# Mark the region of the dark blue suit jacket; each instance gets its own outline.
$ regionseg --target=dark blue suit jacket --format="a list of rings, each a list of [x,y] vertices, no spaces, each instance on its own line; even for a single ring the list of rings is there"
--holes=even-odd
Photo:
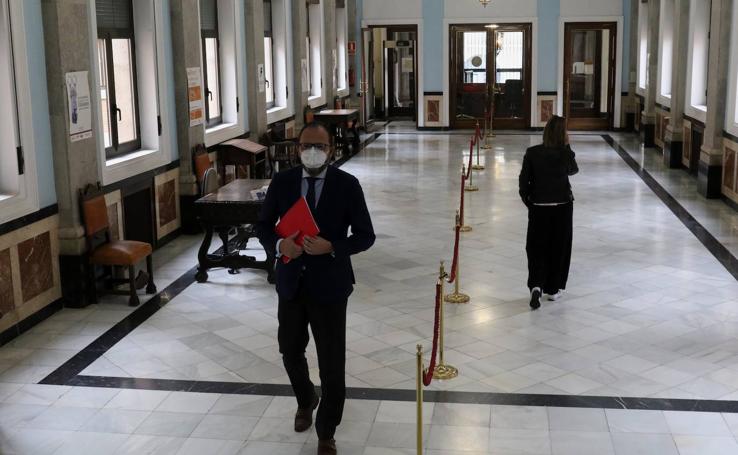
[[[311,256],[306,253],[284,265],[279,258],[276,263],[276,288],[280,298],[289,300],[295,297],[301,277],[307,291],[312,298],[322,301],[331,302],[345,301],[352,292],[355,281],[350,256],[366,250],[374,244],[375,236],[371,220],[360,183],[355,177],[333,166],[329,165],[316,211],[313,215],[320,230],[320,236],[331,242],[334,249],[334,254]],[[276,244],[279,239],[274,229],[278,221],[294,204],[301,196],[302,168],[298,166],[275,175],[270,185],[256,226],[257,236],[267,252],[276,254]]]

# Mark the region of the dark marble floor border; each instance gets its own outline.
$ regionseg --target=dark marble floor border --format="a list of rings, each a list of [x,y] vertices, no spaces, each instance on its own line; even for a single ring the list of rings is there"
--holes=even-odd
[[[79,374],[140,325],[175,297],[196,281],[195,276],[197,270],[196,266],[182,275],[163,290],[144,303],[131,313],[39,382],[41,384],[66,385],[75,379]],[[339,168],[355,156],[369,144],[377,139],[382,133],[375,133],[365,141],[356,153],[342,157],[333,164]],[[233,238],[230,243],[237,244],[241,239]]]
[[[646,170],[614,139],[609,135],[602,135],[602,137],[642,180],[652,191],[690,231],[736,280],[738,280],[738,259],[696,219]]]
[[[687,399],[675,399],[599,396],[499,393],[453,391],[434,391],[424,390],[424,402],[443,403],[502,405],[550,407],[562,407],[646,410],[738,413],[738,401]],[[77,376],[65,384],[73,386],[173,391],[243,395],[284,396],[294,396],[290,384],[267,384],[205,381],[130,378],[120,377]],[[377,388],[358,388],[348,387],[346,393],[347,399],[364,400],[376,400],[416,402],[416,390]]]
[[[193,267],[164,290],[145,303],[41,381],[42,384],[148,390],[158,390],[247,395],[292,396],[291,386],[287,384],[269,384],[184,380],[114,377],[80,375],[81,372],[195,281],[196,267]],[[448,391],[427,391],[423,392],[425,402],[556,407],[655,410],[738,413],[738,401],[691,399],[678,399],[600,396],[558,395]],[[600,135],[642,179],[649,187],[677,216],[711,252],[722,245],[703,227],[646,171],[609,135]],[[381,400],[415,402],[415,390],[376,388],[347,388],[347,398],[361,400]],[[377,139],[382,133],[377,133],[363,144],[365,145]],[[345,163],[351,155],[337,165]]]

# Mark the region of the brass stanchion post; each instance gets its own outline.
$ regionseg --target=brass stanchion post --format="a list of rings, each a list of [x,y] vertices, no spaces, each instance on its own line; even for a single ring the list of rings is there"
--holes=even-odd
[[[445,296],[444,299],[445,302],[455,304],[462,304],[470,302],[470,296],[467,295],[460,292],[460,258],[457,258],[456,263],[456,270],[454,284],[454,292]],[[457,212],[456,221],[456,226],[460,228],[460,218]],[[460,250],[460,244],[459,247]]]
[[[423,374],[422,354],[423,350],[422,345],[418,344],[416,347],[417,350],[416,355],[416,367],[417,371],[416,388],[416,413],[417,411],[416,419],[417,423],[416,434],[417,455],[423,455]]]
[[[489,141],[490,135],[490,128],[491,118],[488,114],[490,113],[486,111],[485,116],[485,120],[484,139],[484,143],[481,148],[484,150],[488,150],[492,148],[492,147]]]
[[[479,188],[473,184],[473,172],[469,172],[469,183],[465,186],[464,190],[468,192],[475,192],[479,190]],[[464,165],[464,171],[466,174],[466,165]]]
[[[433,378],[441,380],[449,380],[457,377],[459,372],[458,369],[450,365],[445,364],[444,351],[444,322],[445,316],[443,303],[441,303],[440,310],[439,333],[439,364],[434,368]],[[448,276],[445,270],[443,261],[440,262],[439,279],[441,286],[441,295],[443,295],[444,282]]]
[[[476,164],[473,164],[472,167],[473,170],[484,170],[485,166],[480,164],[480,142],[482,138],[483,137],[478,137],[476,141]],[[479,126],[478,121],[477,122],[477,131]],[[481,130],[480,133],[481,135]]]

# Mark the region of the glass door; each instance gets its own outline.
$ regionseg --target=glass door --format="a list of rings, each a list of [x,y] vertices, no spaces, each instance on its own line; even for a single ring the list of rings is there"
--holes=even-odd
[[[478,25],[451,25],[451,100],[450,104],[452,124],[453,128],[473,128],[478,121],[481,126],[487,113],[491,113],[495,129],[523,129],[530,126],[530,73],[532,53],[531,46],[531,24]]]
[[[613,125],[615,70],[615,49],[616,23],[567,23],[565,29],[564,99],[564,107],[569,129],[588,130],[604,130],[611,129]]]
[[[526,60],[526,45],[525,32],[517,27],[501,27],[493,28],[493,38],[495,57],[495,76],[492,94],[494,101],[493,115],[495,128],[525,128],[529,126],[530,96],[529,89],[526,85],[526,77],[529,72]]]
[[[415,31],[396,31],[392,30],[390,34],[390,41],[385,41],[386,52],[388,96],[388,109],[390,117],[407,117],[415,120],[416,107],[415,73],[416,69],[415,50]]]

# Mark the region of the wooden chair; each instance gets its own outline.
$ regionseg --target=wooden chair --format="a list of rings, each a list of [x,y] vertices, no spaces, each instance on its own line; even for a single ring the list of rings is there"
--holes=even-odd
[[[305,106],[303,114],[304,114],[304,122],[306,125],[311,123],[315,121],[314,111],[309,107],[311,106]]]
[[[95,280],[94,266],[104,266],[110,273],[108,279],[111,294],[129,295],[129,306],[136,306],[140,303],[136,290],[146,285],[146,294],[153,294],[157,292],[153,279],[152,247],[149,243],[129,240],[111,240],[110,229],[105,198],[99,183],[95,185],[89,185],[80,191],[80,202],[82,218],[86,238],[89,273],[95,292],[95,300],[97,300],[97,288],[94,284]],[[123,267],[128,269],[128,279],[119,279],[113,278],[112,270],[116,267]],[[135,265],[146,258],[147,273],[141,273],[137,279],[135,275]],[[129,288],[128,292],[114,290],[114,285],[129,283]]]
[[[269,167],[269,177],[272,178],[277,171],[288,169],[295,166],[299,160],[299,154],[298,150],[299,146],[296,139],[277,140],[271,134],[267,133],[262,138],[261,142],[265,144],[269,149],[267,155]]]
[[[194,156],[193,156],[195,175],[199,184],[201,184],[205,173],[208,169],[212,167],[212,164],[210,160],[209,155],[204,145],[199,145],[194,147]]]

